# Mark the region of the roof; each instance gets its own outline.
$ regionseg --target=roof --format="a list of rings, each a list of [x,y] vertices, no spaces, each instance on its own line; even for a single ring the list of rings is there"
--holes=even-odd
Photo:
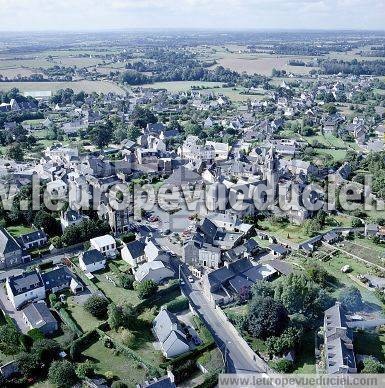
[[[244,288],[251,288],[253,284],[252,282],[241,276],[238,275],[233,278],[229,280],[229,284],[233,289],[236,293],[240,293]]]
[[[69,287],[70,283],[74,276],[71,272],[67,267],[59,267],[57,268],[52,270],[48,272],[43,273],[41,276],[47,290],[50,290],[57,287],[61,287],[65,286]]]
[[[262,264],[260,265],[254,266],[251,268],[247,270],[242,273],[246,278],[254,283],[259,280],[263,280],[276,273],[277,272],[273,267],[268,264]]]
[[[144,255],[144,251],[145,245],[142,241],[138,240],[134,241],[133,241],[126,244],[126,247],[129,252],[134,259],[135,259]]]
[[[171,380],[169,376],[165,376],[159,379],[155,379],[151,381],[147,381],[139,387],[148,388],[174,388],[176,387],[174,383]]]
[[[87,251],[85,251],[82,255],[82,260],[86,266],[91,264],[98,263],[105,261],[105,258],[101,252],[95,249],[91,249]]]
[[[49,323],[56,323],[56,320],[47,306],[44,302],[40,302],[36,303],[32,303],[25,308],[24,307],[23,312],[30,323],[34,328],[39,328]]]
[[[208,241],[208,242],[212,243],[213,242],[218,231],[218,227],[210,220],[207,218],[205,218],[200,226],[200,229],[203,233]]]
[[[27,244],[41,239],[47,238],[47,237],[46,233],[42,230],[38,230],[28,233],[24,234],[19,237],[23,244]]]
[[[178,186],[190,184],[195,184],[203,181],[203,179],[200,175],[193,171],[183,166],[181,166],[175,170],[174,171],[164,182],[164,185],[178,185]]]
[[[157,337],[160,342],[164,342],[170,334],[172,330],[181,330],[181,327],[177,317],[166,309],[162,309],[159,313],[155,318],[153,322],[154,331]]]
[[[14,237],[11,236],[5,228],[0,227],[0,253],[4,254],[4,255],[21,249],[20,245],[17,242]]]
[[[115,240],[113,236],[106,234],[108,235],[105,235],[97,237],[90,239],[91,246],[92,245],[103,246],[116,244],[115,243]]]
[[[282,274],[287,275],[288,275],[294,272],[293,268],[291,265],[284,261],[276,259],[273,259],[266,264],[268,264],[273,268]]]
[[[353,349],[347,346],[344,341],[340,337],[335,339],[327,342],[327,369],[328,373],[341,373],[342,370],[346,370],[347,373],[348,368],[356,368],[355,356]]]
[[[9,285],[13,294],[13,295],[17,295],[25,293],[28,291],[36,289],[44,286],[42,278],[38,271],[32,271],[28,272],[25,272],[20,275],[8,277],[8,281]]]
[[[288,251],[285,247],[279,244],[272,244],[267,248],[270,249],[272,251],[282,255],[287,253]]]

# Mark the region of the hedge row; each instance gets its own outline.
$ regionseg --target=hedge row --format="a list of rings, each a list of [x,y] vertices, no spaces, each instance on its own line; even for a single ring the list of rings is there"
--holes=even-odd
[[[207,375],[202,383],[196,386],[196,388],[213,388],[217,386],[218,384],[218,374],[223,372],[220,370],[211,373]]]
[[[163,298],[167,296],[171,292],[179,289],[179,283],[172,283],[169,287],[162,289],[158,290],[156,294],[143,301],[136,306],[137,311],[140,312],[147,308],[152,307],[155,303],[159,301]]]
[[[72,343],[69,348],[70,355],[73,360],[75,360],[79,359],[81,353],[86,349],[94,342],[99,339],[98,338],[98,333],[96,329],[87,332],[78,338],[74,341]]]
[[[189,300],[187,297],[183,296],[180,296],[175,299],[169,302],[165,305],[169,312],[176,313],[185,310],[189,308]]]
[[[62,320],[72,332],[76,334],[79,338],[80,337],[83,335],[83,331],[82,330],[77,323],[76,323],[68,312],[68,311],[63,308],[61,308],[57,310]]]
[[[132,350],[109,336],[106,333],[99,329],[96,329],[97,333],[99,334],[101,338],[108,338],[113,344],[115,348],[119,351],[125,356],[132,359],[133,360],[144,365],[147,369],[151,377],[159,377],[164,374],[162,373],[165,371],[161,371],[148,361],[145,360]]]

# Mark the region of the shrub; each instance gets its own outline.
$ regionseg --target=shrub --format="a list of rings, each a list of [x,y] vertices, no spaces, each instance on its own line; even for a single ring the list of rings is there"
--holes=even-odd
[[[58,312],[60,316],[63,321],[71,331],[79,337],[84,333],[78,325],[77,322],[73,320],[73,319],[68,312],[64,308],[60,308],[58,311]]]
[[[91,295],[84,304],[84,309],[92,315],[100,319],[105,317],[107,312],[108,302],[109,301],[105,298],[97,295]]]
[[[133,289],[133,286],[135,279],[133,275],[125,274],[123,273],[118,276],[118,282],[120,287],[127,289]]]
[[[79,378],[84,379],[84,378],[92,376],[94,373],[94,365],[90,360],[86,360],[86,361],[77,365],[76,369],[76,373]]]
[[[274,361],[272,364],[273,369],[278,372],[283,373],[290,373],[293,371],[294,367],[294,365],[292,361],[284,359],[279,359],[281,360]]]
[[[180,296],[166,304],[166,308],[171,312],[176,313],[185,310],[189,308],[189,301],[187,297],[183,296]]]
[[[19,339],[21,345],[24,350],[27,351],[31,348],[33,341],[31,337],[29,335],[21,334],[20,338]]]
[[[147,299],[148,298],[156,293],[158,289],[158,285],[152,280],[145,280],[145,281],[138,283],[137,283],[135,288],[138,293],[139,298],[143,299]]]
[[[131,348],[134,346],[135,342],[135,336],[130,330],[126,329],[123,329],[121,333],[121,342],[126,346],[130,348]]]
[[[45,338],[44,335],[39,329],[35,328],[30,330],[29,330],[27,334],[32,340],[34,342]]]
[[[72,342],[71,346],[70,347],[70,355],[73,360],[77,360],[79,357],[82,351],[88,347],[89,345],[97,339],[97,334],[95,330],[92,330],[79,337],[79,338]]]
[[[62,361],[57,361],[53,362],[49,369],[48,377],[50,382],[61,388],[71,387],[77,382],[77,378],[73,364],[66,360]]]
[[[127,388],[127,385],[121,381],[114,381],[111,386],[111,388]]]

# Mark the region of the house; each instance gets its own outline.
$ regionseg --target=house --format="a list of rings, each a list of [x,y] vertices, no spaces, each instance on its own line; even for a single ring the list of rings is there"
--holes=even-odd
[[[357,369],[353,345],[353,332],[348,326],[345,311],[339,302],[336,302],[335,305],[328,309],[324,313],[324,342],[326,369],[328,374],[351,373],[357,373]]]
[[[339,236],[336,232],[331,231],[331,232],[326,233],[323,237],[323,241],[324,241],[329,244],[332,244],[338,241],[340,237]]]
[[[160,344],[163,353],[166,358],[176,357],[189,351],[190,349],[186,336],[183,331],[182,327],[177,318],[174,314],[170,312],[166,309],[162,309],[159,313],[155,318],[153,322],[153,331]]]
[[[19,275],[15,276],[11,276],[6,279],[6,289],[8,297],[13,306],[17,309],[29,301],[34,301],[43,300],[45,297],[45,291],[46,293],[45,285],[42,278],[40,273],[36,270],[34,271],[27,271]]]
[[[377,224],[365,224],[365,226],[364,233],[365,237],[372,237],[377,236],[378,232],[379,232],[379,228]]]
[[[19,237],[19,240],[22,246],[26,249],[31,249],[38,248],[47,244],[48,240],[48,236],[47,235],[42,228],[38,230],[29,233],[23,234]]]
[[[114,238],[110,235],[106,235],[98,237],[97,237],[90,239],[90,243],[92,248],[97,250],[102,253],[105,257],[110,258],[115,258],[117,253],[116,242]]]
[[[58,329],[58,322],[54,317],[44,301],[38,301],[30,304],[22,310],[23,319],[27,326],[31,329],[39,329],[44,335],[55,333]]]
[[[162,250],[161,248],[154,239],[148,237],[146,240],[144,251],[145,256],[148,262],[153,261],[161,254]]]
[[[135,272],[135,280],[139,282],[148,280],[152,280],[157,284],[161,283],[165,280],[171,278],[175,276],[175,274],[173,270],[165,266],[164,262],[156,260],[158,261],[146,262],[138,266]]]
[[[60,221],[63,233],[67,227],[68,227],[72,225],[76,225],[82,222],[83,220],[88,219],[88,217],[83,215],[79,212],[71,209],[66,210],[68,211],[62,212],[61,211]]]
[[[77,278],[68,268],[69,267],[61,266],[57,267],[50,271],[42,273],[41,277],[45,287],[46,291],[54,293],[64,290],[69,289],[74,293],[81,291],[84,289],[83,285]]]
[[[79,265],[82,270],[87,273],[91,273],[105,268],[106,263],[106,259],[104,255],[102,253],[95,249],[91,249],[87,251],[82,253],[79,258]]]
[[[126,244],[124,242],[121,252],[122,259],[126,262],[133,267],[136,267],[145,260],[145,246],[144,242],[140,240],[135,240],[137,241],[133,241]]]
[[[25,259],[22,248],[15,238],[10,235],[6,229],[0,227],[0,269],[8,268],[19,264],[23,263]]]
[[[282,245],[278,244],[272,244],[268,246],[268,250],[275,256],[277,257],[281,257],[286,256],[289,252],[289,250]]]

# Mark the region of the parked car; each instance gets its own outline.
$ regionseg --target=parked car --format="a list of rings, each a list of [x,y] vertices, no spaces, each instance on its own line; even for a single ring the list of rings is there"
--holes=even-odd
[[[194,282],[194,278],[190,275],[188,277],[189,282],[192,283]]]

